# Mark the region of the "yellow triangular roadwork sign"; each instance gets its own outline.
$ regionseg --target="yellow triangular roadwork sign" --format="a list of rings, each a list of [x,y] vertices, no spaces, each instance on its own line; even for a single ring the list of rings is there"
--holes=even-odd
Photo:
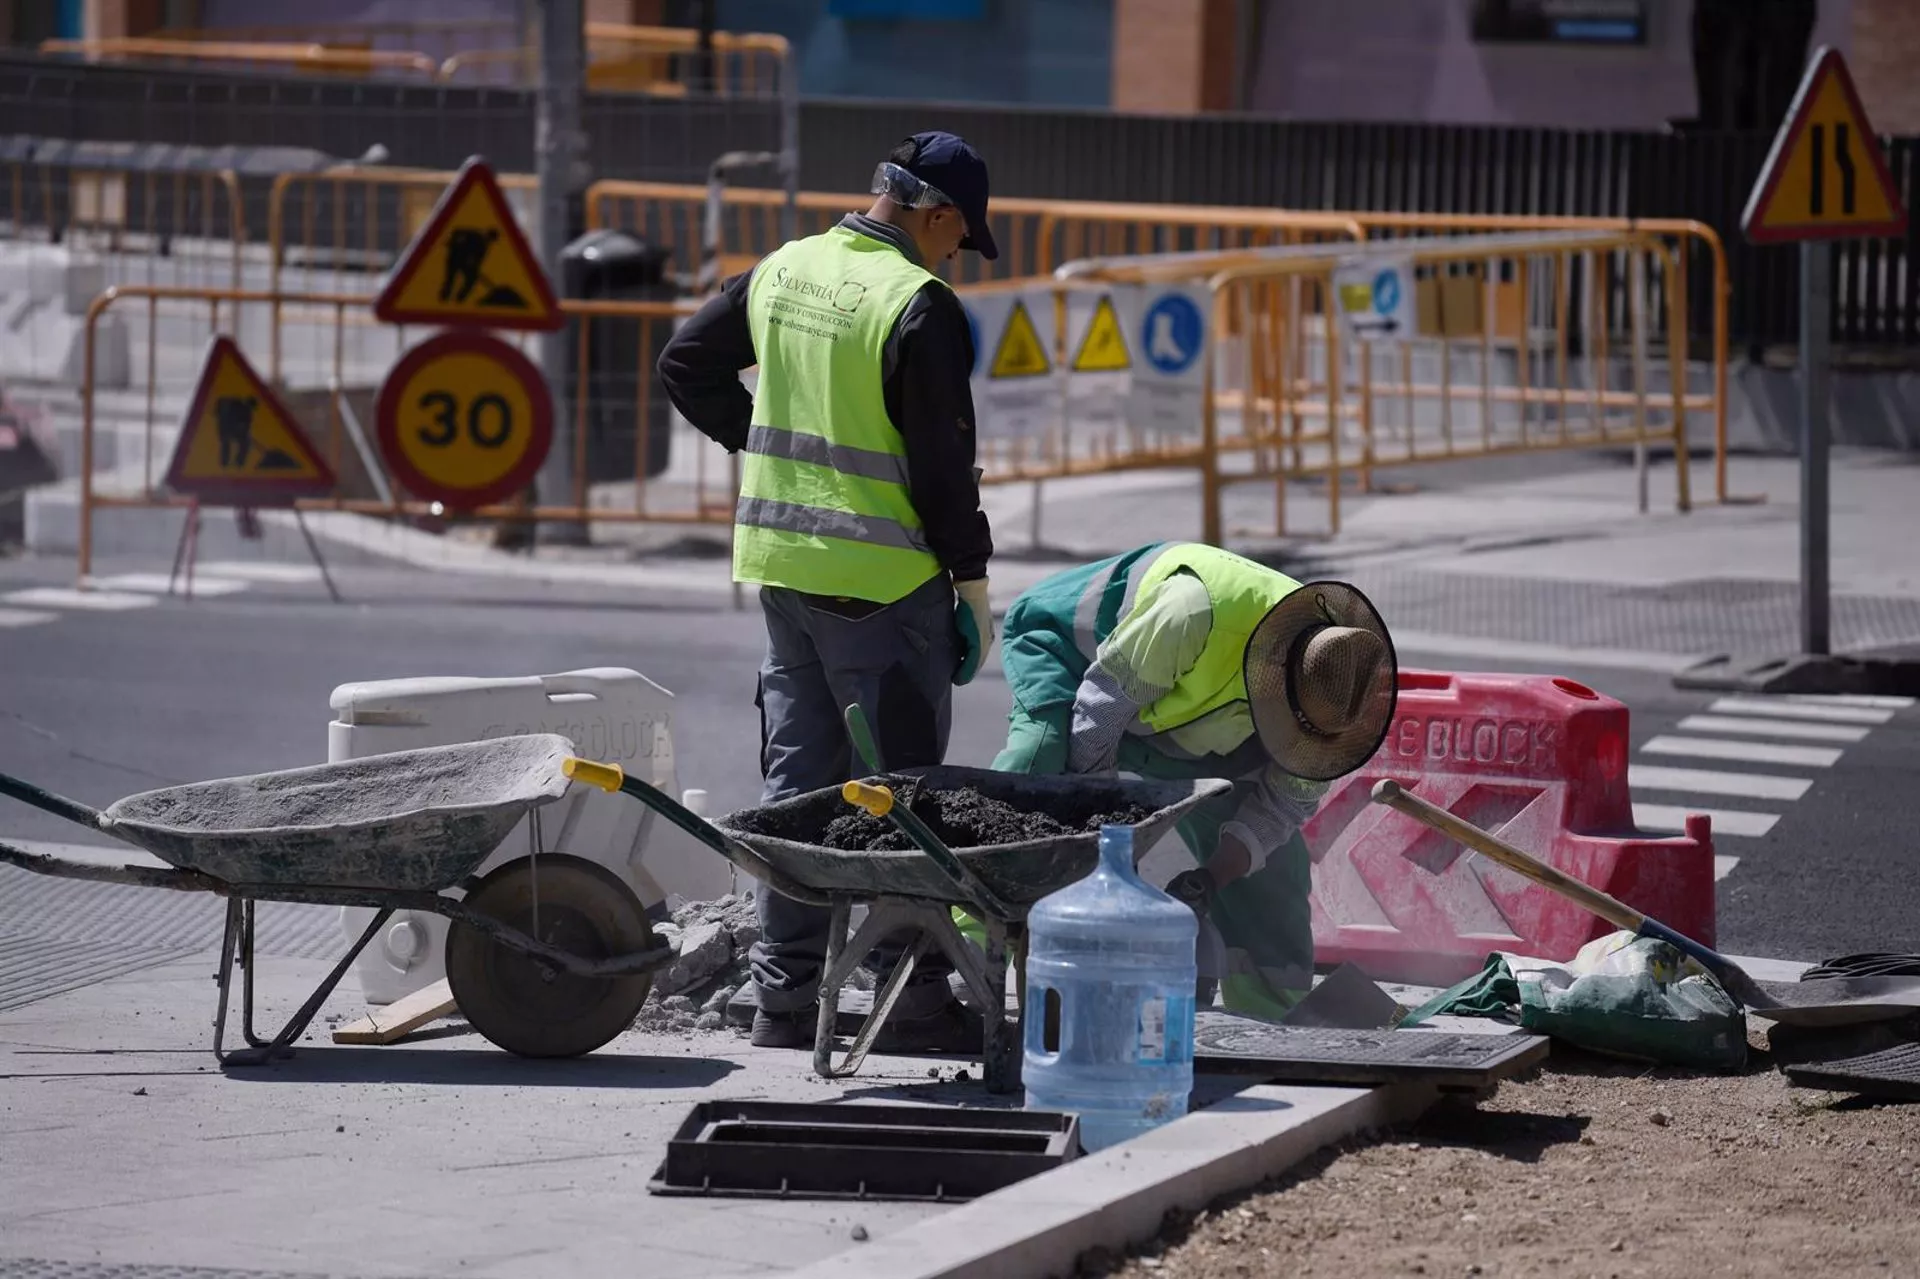
[[[1011,310],[988,375],[993,378],[1013,378],[1044,375],[1051,371],[1051,362],[1023,300],[1016,300]]]
[[[390,323],[463,324],[495,329],[554,330],[565,323],[546,275],[521,232],[495,176],[485,162],[475,157],[464,165],[394,269],[374,305],[375,316]]]
[[[1743,233],[1754,244],[1853,237],[1902,236],[1906,228],[1906,211],[1841,54],[1830,48],[1821,48],[1810,65],[1753,190],[1742,219]]]
[[[1131,369],[1131,361],[1122,328],[1110,295],[1102,295],[1097,304],[1087,330],[1071,365],[1072,370],[1078,372],[1116,372]]]
[[[267,505],[278,499],[331,492],[336,477],[286,408],[228,337],[220,336],[211,343],[179,437],[165,482],[171,490],[192,496],[228,499],[251,505]]]

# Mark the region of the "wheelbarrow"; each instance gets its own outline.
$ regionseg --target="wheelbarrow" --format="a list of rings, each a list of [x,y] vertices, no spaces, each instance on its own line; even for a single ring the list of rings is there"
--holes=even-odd
[[[831,919],[817,1014],[814,1067],[823,1078],[840,1078],[858,1071],[920,960],[936,948],[949,958],[983,1013],[983,1078],[990,1093],[1019,1089],[1024,1000],[1012,1021],[1006,1015],[1006,975],[1011,958],[1023,993],[1025,920],[1032,903],[1090,873],[1098,862],[1098,831],[950,850],[955,867],[921,849],[849,851],[824,846],[824,830],[869,788],[883,785],[893,792],[970,787],[1022,810],[1095,815],[1133,807],[1150,811],[1133,825],[1135,847],[1141,855],[1194,807],[1232,789],[1225,780],[1163,781],[1025,775],[949,765],[896,770],[734,813],[711,824],[664,793],[614,766],[575,761],[566,767],[575,779],[635,797],[772,889],[796,900],[830,908]],[[833,1061],[840,996],[855,972],[882,943],[906,929],[916,933],[839,1063]],[[984,922],[985,955],[956,928],[951,911],[956,905]],[[865,905],[866,917],[849,941],[852,909]]]
[[[43,875],[214,894],[227,899],[213,1049],[221,1065],[251,1065],[285,1055],[361,952],[395,910],[431,911],[449,918],[445,964],[451,992],[465,1018],[488,1040],[520,1056],[561,1057],[590,1053],[629,1027],[651,989],[653,972],[674,960],[673,949],[657,941],[639,899],[619,879],[591,861],[539,849],[537,828],[531,852],[476,878],[474,873],[524,816],[565,794],[573,745],[558,734],[528,734],[167,788],[129,796],[100,811],[0,773],[0,793],[122,840],[158,857],[166,866],[102,865],[29,852],[0,842],[0,861]],[[364,932],[279,1032],[266,1039],[254,1032],[254,907],[260,901],[370,907],[377,912]],[[235,962],[244,971],[242,1032],[248,1047],[226,1051],[226,1024]]]

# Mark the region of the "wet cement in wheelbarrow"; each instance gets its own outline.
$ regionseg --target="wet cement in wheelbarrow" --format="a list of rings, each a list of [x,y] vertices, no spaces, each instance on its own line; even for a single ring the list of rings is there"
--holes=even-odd
[[[1056,814],[1023,810],[971,787],[917,791],[901,796],[913,811],[950,849],[1014,843],[1096,831],[1104,824],[1136,825],[1155,811],[1146,805],[1124,805]],[[876,818],[863,811],[851,811],[835,818],[821,831],[795,829],[802,824],[791,814],[761,810],[733,815],[728,822],[744,833],[789,839],[845,851],[907,851],[916,845],[887,818]]]

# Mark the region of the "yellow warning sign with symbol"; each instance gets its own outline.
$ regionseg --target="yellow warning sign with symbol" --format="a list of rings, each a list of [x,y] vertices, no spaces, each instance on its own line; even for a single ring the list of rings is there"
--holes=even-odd
[[[1040,376],[1050,373],[1052,365],[1045,345],[1042,341],[1024,301],[1015,300],[989,370],[989,377],[998,379]]]
[[[1071,368],[1073,372],[1121,372],[1131,369],[1131,361],[1122,327],[1110,295],[1102,294],[1099,299],[1086,332],[1072,361]]]
[[[565,323],[547,277],[521,231],[491,168],[476,156],[464,165],[392,272],[374,305],[374,314],[385,322],[475,326],[492,329],[555,330]]]
[[[212,340],[187,411],[165,482],[175,492],[198,498],[257,507],[333,491],[336,477],[283,404],[228,337],[220,336]]]
[[[1810,65],[1753,190],[1741,222],[1748,241],[1761,244],[1857,237],[1904,236],[1908,216],[1841,54],[1832,48],[1821,48]]]

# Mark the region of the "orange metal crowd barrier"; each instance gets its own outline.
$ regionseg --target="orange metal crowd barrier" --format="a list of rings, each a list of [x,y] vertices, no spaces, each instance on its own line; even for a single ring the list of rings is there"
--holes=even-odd
[[[995,197],[989,205],[1001,258],[991,263],[969,254],[941,266],[956,284],[1040,276],[1060,263],[1094,253],[1156,253],[1252,247],[1333,239],[1354,242],[1365,238],[1358,221],[1344,213],[1311,213],[1179,205],[1150,205]],[[627,229],[652,244],[673,250],[675,267],[689,277],[697,271],[703,252],[702,229],[709,197],[707,188],[692,185],[608,180],[590,185],[586,199],[588,226]],[[722,248],[724,273],[745,268],[781,243],[780,220],[785,194],[768,189],[729,187],[722,193]],[[801,235],[821,231],[849,211],[863,210],[872,203],[872,195],[800,192],[797,197]]]
[[[393,49],[415,51],[439,66],[447,57],[464,49],[514,49],[525,42],[526,30],[519,22],[497,19],[430,19],[414,21],[249,25],[214,28],[167,28],[151,33],[152,38],[198,43],[240,43],[320,45],[333,49],[354,50]]]
[[[281,293],[268,290],[128,286],[108,289],[93,301],[86,316],[82,375],[81,512],[78,571],[83,580],[92,572],[95,518],[100,512],[129,508],[188,509],[193,501],[166,489],[163,480],[180,425],[180,409],[197,379],[208,338],[228,335],[275,386],[339,481],[333,495],[299,500],[300,511],[347,512],[416,522],[444,519],[436,505],[408,496],[387,473],[374,441],[373,396],[400,354],[424,335],[421,328],[370,323],[370,297],[356,293]],[[466,513],[462,520],[579,520],[603,526],[602,540],[618,538],[620,528],[649,524],[731,524],[738,481],[735,460],[688,428],[675,427],[654,379],[617,371],[625,363],[648,371],[673,319],[690,311],[693,303],[563,301],[575,357],[567,385],[554,387],[556,407],[571,414],[574,486],[563,502],[508,501]],[[100,331],[109,316],[130,331],[132,351],[122,385],[104,386]],[[111,407],[118,446],[105,460],[96,446]],[[635,351],[635,361],[608,359],[616,342]],[[267,372],[269,341],[279,344],[278,372]],[[500,334],[502,338],[531,351],[532,337]],[[659,447],[670,431],[670,453]]]
[[[0,159],[0,236],[10,240],[56,242],[110,255],[114,276],[135,276],[145,283],[240,285],[248,227],[239,179],[232,170],[106,167],[86,160],[70,163],[8,156]]]
[[[1470,234],[1588,229],[1654,235],[1670,241],[1676,255],[1675,286],[1684,289],[1691,276],[1696,253],[1704,253],[1710,265],[1712,299],[1711,366],[1714,385],[1705,407],[1712,413],[1715,449],[1714,473],[1715,501],[1730,502],[1727,472],[1728,377],[1731,285],[1725,246],[1717,232],[1705,223],[1684,219],[1629,219],[1487,214],[1451,215],[1412,213],[1354,213],[1353,218],[1366,229],[1370,237],[1383,238],[1411,235]],[[1668,330],[1665,339],[1686,348],[1689,313],[1684,307],[1671,317],[1678,327]],[[1694,407],[1701,407],[1698,397],[1692,397]]]
[[[588,89],[635,91],[681,97],[690,90],[686,80],[693,68],[690,62],[672,63],[701,53],[700,32],[691,28],[635,26],[592,22],[586,25],[586,76]],[[785,37],[772,34],[715,31],[710,48],[713,59],[711,92],[726,96],[774,95],[781,89],[780,80],[790,68],[791,48]],[[515,82],[529,81],[537,68],[537,51],[529,47],[464,50],[445,58],[436,69],[439,80],[456,83],[505,68]]]
[[[1151,441],[1129,431],[1107,439],[1075,438],[1075,422],[1065,421],[1060,442],[1040,442],[1037,459],[989,470],[993,478],[1040,479],[1154,466],[1194,466],[1202,470],[1205,537],[1217,543],[1224,532],[1220,492],[1230,484],[1258,480],[1275,482],[1275,535],[1285,534],[1286,483],[1308,479],[1324,484],[1331,533],[1340,531],[1341,497],[1350,475],[1365,492],[1380,469],[1523,452],[1631,447],[1642,461],[1641,509],[1647,503],[1644,461],[1649,448],[1674,449],[1677,509],[1691,509],[1688,412],[1710,407],[1709,397],[1688,395],[1685,336],[1654,355],[1655,325],[1685,335],[1686,293],[1678,253],[1662,235],[1578,230],[1501,235],[1410,238],[1398,253],[1413,263],[1418,330],[1409,340],[1375,345],[1347,337],[1332,305],[1333,273],[1353,252],[1347,245],[1310,245],[1274,251],[1082,262],[1063,270],[1062,289],[1110,283],[1205,281],[1213,299],[1215,333],[1202,421],[1192,434]],[[1236,328],[1224,320],[1236,310],[1246,321]],[[1036,443],[1022,440],[1020,447],[1032,459]]]
[[[42,53],[76,55],[93,60],[161,61],[172,62],[227,62],[365,75],[377,71],[398,71],[433,79],[440,68],[431,58],[419,53],[319,45],[198,41],[146,37],[83,40],[48,40],[39,45]]]

